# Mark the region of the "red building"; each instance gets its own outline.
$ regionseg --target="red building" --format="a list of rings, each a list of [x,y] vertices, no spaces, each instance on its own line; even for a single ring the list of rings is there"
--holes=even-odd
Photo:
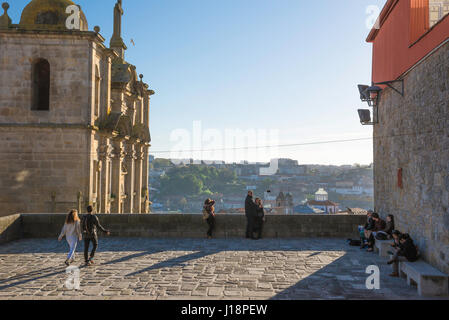
[[[381,13],[376,27],[372,29],[366,41],[373,43],[373,55],[372,78],[375,83],[393,80],[398,78],[436,49],[446,41],[448,40],[449,34],[449,0],[388,0]]]

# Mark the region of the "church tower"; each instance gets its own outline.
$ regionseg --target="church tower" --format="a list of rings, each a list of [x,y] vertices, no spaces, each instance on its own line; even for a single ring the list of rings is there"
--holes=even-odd
[[[126,47],[121,36],[121,18],[124,13],[121,0],[114,6],[114,34],[108,49],[97,25],[89,32],[87,20],[81,8],[70,0],[33,0],[23,9],[19,24],[14,24],[7,12],[10,6],[6,3],[2,3],[3,13],[0,17],[0,45],[2,52],[0,63],[0,204],[3,214],[19,213],[64,213],[73,208],[85,209],[86,205],[93,205],[100,213],[144,213],[149,211],[148,190],[148,151],[150,146],[149,117],[150,96],[155,94],[137,73],[136,67],[126,62],[124,54]]]

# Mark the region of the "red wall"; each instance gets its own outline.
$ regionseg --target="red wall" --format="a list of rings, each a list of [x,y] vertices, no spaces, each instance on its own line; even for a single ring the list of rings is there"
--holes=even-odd
[[[366,40],[373,43],[373,67],[372,74],[373,82],[380,82],[394,80],[398,78],[444,41],[449,38],[449,16],[447,16],[436,25],[429,31],[428,4],[428,0],[389,0],[384,9],[391,6],[388,16],[384,11],[381,21],[381,28],[376,33],[374,29]]]

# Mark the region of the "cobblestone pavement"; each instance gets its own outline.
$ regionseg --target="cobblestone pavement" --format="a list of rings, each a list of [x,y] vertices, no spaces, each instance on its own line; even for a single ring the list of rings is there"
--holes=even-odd
[[[240,239],[199,240],[187,239],[136,239],[102,238],[94,266],[84,268],[80,244],[74,266],[80,266],[80,290],[68,290],[65,285],[67,277],[64,261],[68,247],[65,240],[60,243],[55,240],[43,239],[28,239],[0,245],[0,299],[203,299],[385,299],[419,299],[415,288],[408,287],[405,280],[388,277],[391,269],[382,258],[375,254],[362,251],[357,247],[349,247],[343,239],[309,239],[287,240],[270,239],[255,241]],[[365,271],[368,265],[378,265],[381,271],[380,290],[367,290],[365,284],[368,275]]]

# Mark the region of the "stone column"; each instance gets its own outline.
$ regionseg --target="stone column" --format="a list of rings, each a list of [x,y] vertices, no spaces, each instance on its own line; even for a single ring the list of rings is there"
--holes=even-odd
[[[143,188],[145,188],[149,189],[149,144],[145,144],[143,147],[143,153],[142,174],[142,182]],[[143,206],[143,212],[145,213],[149,213],[148,203],[144,203]],[[147,202],[150,199],[146,199]]]
[[[122,146],[122,142],[118,140],[113,142],[112,163],[112,173],[111,194],[114,195],[113,201],[111,204],[111,213],[123,213],[122,209],[120,205],[122,193],[121,187],[122,171],[122,161],[124,157],[124,151]]]
[[[101,142],[99,157],[101,165],[101,180],[99,189],[100,213],[110,213],[110,207],[109,202],[111,191],[109,187],[110,185],[110,178],[109,174],[110,170],[111,147],[110,147],[108,138],[103,138]]]
[[[134,170],[135,154],[134,145],[129,142],[125,144],[125,162],[127,170],[127,173],[125,177],[125,191],[126,197],[124,205],[124,213],[134,213],[134,192],[135,188],[134,183],[135,185],[134,178]]]
[[[143,178],[142,173],[143,168],[142,167],[144,156],[142,148],[142,146],[140,143],[135,145],[136,153],[135,168],[135,172],[134,176],[135,180],[135,190],[136,194],[134,198],[134,212],[137,213],[142,213],[142,187],[143,189],[142,182]]]

